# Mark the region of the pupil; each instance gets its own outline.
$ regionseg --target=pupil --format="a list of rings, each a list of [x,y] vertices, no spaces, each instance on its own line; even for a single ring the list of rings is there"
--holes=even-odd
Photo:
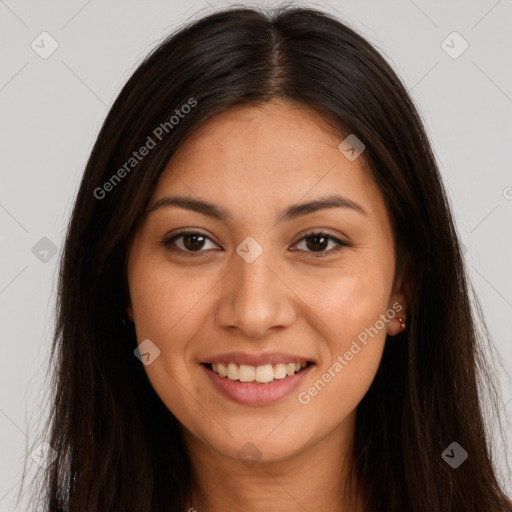
[[[310,241],[314,240],[313,244],[309,243],[307,244],[309,249],[315,250],[315,245],[317,249],[319,248],[320,250],[325,249],[326,245],[325,246],[325,242],[327,242],[327,238],[321,235],[314,235],[309,237]],[[323,243],[318,241],[318,240],[322,240],[324,242]]]
[[[196,249],[200,249],[204,243],[204,238],[202,235],[192,234],[188,234],[190,235],[185,235],[184,240],[184,244],[187,248],[188,249],[192,250]],[[197,239],[202,239],[200,243],[200,247],[195,246],[194,244],[197,243]],[[186,242],[192,239],[194,239],[193,243],[191,244]]]

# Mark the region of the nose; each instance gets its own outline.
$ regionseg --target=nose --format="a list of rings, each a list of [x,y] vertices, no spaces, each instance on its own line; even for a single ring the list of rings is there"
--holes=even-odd
[[[276,263],[270,250],[263,250],[262,254],[250,264],[237,254],[233,255],[233,266],[231,270],[222,281],[221,297],[216,309],[216,321],[221,327],[239,331],[245,338],[258,339],[264,338],[270,332],[290,326],[294,322],[297,313],[295,296],[287,283],[283,272]]]

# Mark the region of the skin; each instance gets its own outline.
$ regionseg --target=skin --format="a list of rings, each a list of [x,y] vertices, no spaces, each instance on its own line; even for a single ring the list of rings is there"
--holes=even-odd
[[[233,220],[225,222],[177,207],[162,207],[146,215],[135,236],[129,252],[128,279],[131,303],[126,309],[135,326],[139,343],[148,338],[162,351],[150,365],[143,366],[156,393],[182,424],[186,442],[199,486],[191,497],[190,506],[200,511],[241,510],[252,512],[267,510],[294,511],[298,510],[359,511],[343,488],[354,433],[356,408],[371,384],[378,369],[387,334],[393,335],[402,330],[396,316],[381,329],[314,398],[304,405],[298,401],[298,393],[311,387],[360,334],[396,303],[403,305],[399,315],[405,318],[406,306],[399,279],[393,289],[395,262],[393,231],[381,192],[366,170],[363,155],[351,162],[337,147],[343,139],[318,115],[296,104],[275,100],[258,107],[237,107],[213,117],[191,136],[175,154],[160,177],[149,206],[167,195],[181,195],[206,200],[230,211]],[[276,403],[259,406],[240,405],[224,397],[212,385],[199,364],[205,357],[236,350],[254,353],[279,351],[296,354],[316,363],[299,389]],[[279,214],[287,206],[337,193],[359,203],[367,215],[348,208],[326,208],[289,221],[277,222]],[[185,244],[187,237],[176,240],[174,246],[190,253],[174,253],[161,242],[180,228],[192,228],[207,238],[202,245]],[[236,247],[250,235],[264,248],[262,254],[250,264],[237,254]],[[303,236],[312,228],[349,243],[336,252],[337,243],[332,241],[319,248]],[[251,466],[242,461],[239,452],[249,441],[257,448],[259,460]]]

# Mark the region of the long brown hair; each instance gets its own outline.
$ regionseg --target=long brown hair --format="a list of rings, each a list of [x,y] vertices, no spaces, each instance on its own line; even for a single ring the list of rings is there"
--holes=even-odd
[[[483,384],[494,383],[485,355],[492,348],[485,328],[480,329],[476,320],[481,311],[471,305],[471,291],[450,209],[433,153],[418,112],[399,78],[372,45],[345,24],[318,10],[285,6],[268,13],[241,7],[227,9],[188,23],[158,46],[137,68],[111,107],[88,160],[70,221],[61,262],[56,328],[52,350],[52,406],[47,425],[47,440],[59,456],[42,475],[40,497],[51,512],[149,512],[187,509],[187,499],[194,480],[178,421],[157,396],[134,352],[137,345],[133,323],[126,322],[127,288],[125,266],[130,243],[162,170],[182,143],[211,116],[237,105],[257,105],[279,97],[319,112],[341,134],[354,133],[367,146],[363,156],[384,197],[393,226],[397,255],[397,273],[406,270],[413,281],[405,331],[387,345],[373,384],[358,407],[352,472],[359,478],[367,512],[495,512],[512,511],[512,504],[501,489],[493,466],[491,446],[484,419]],[[456,469],[447,464],[440,454],[455,440],[470,456]],[[132,162],[133,152],[149,143],[149,136],[155,144],[144,157]],[[496,385],[487,387],[492,405],[498,404]]]

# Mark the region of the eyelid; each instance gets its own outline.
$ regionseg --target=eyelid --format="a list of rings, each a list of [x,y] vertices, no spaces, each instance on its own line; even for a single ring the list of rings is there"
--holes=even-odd
[[[348,242],[344,242],[338,235],[335,235],[329,232],[328,228],[311,228],[303,232],[299,233],[297,241],[294,245],[301,240],[306,237],[316,235],[324,235],[341,243],[348,245]]]

